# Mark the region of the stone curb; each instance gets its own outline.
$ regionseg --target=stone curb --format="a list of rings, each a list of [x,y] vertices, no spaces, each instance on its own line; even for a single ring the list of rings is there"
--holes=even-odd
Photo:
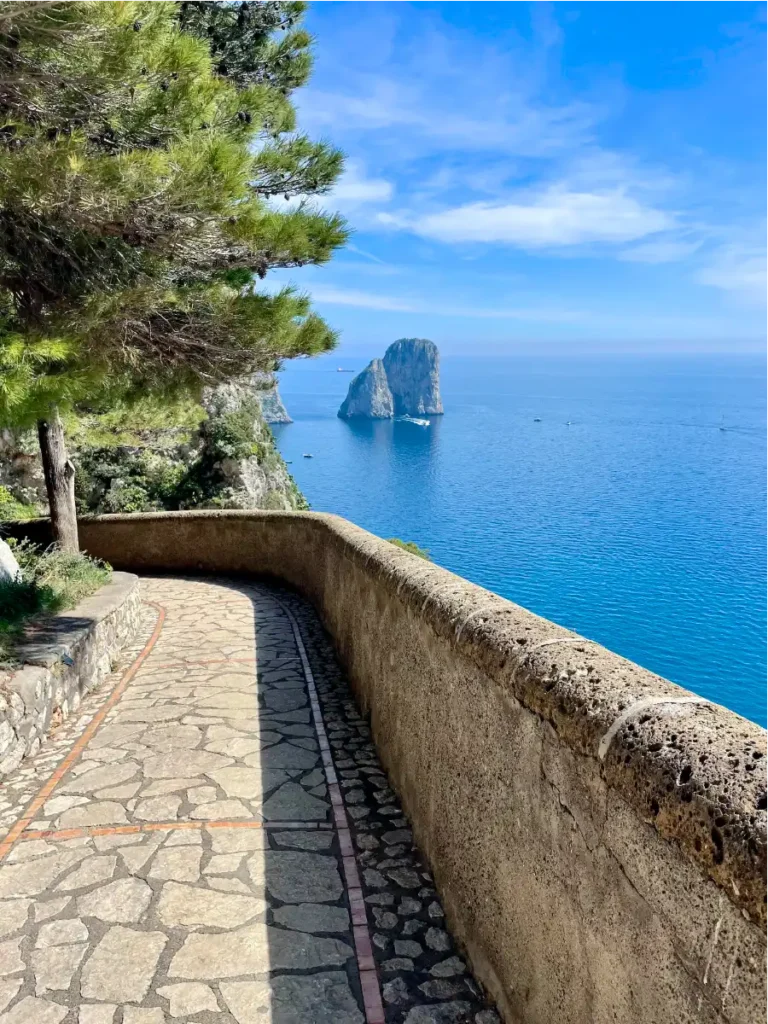
[[[55,711],[65,719],[77,709],[83,695],[97,687],[112,670],[113,664],[123,646],[130,641],[137,629],[140,611],[138,578],[133,574],[115,571],[110,582],[75,607],[44,620],[36,627],[34,634],[20,644],[18,650],[21,667],[0,677],[0,780],[15,770],[24,758],[36,753],[45,739]]]

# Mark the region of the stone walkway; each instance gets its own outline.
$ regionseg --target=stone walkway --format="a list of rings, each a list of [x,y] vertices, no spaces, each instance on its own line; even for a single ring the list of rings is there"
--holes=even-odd
[[[436,1024],[497,1022],[445,931],[439,899],[375,753],[367,725],[358,713],[326,636],[310,606],[291,593],[265,585],[223,580],[149,579],[142,583],[147,604],[146,633],[112,677],[0,790],[0,1024],[161,1024],[178,1018],[196,1024]]]

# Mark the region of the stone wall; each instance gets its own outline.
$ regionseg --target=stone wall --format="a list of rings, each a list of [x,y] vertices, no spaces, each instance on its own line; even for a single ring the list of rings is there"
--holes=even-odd
[[[18,645],[19,669],[0,671],[0,780],[14,770],[26,756],[36,753],[48,732],[53,715],[65,719],[78,708],[83,695],[96,687],[112,670],[112,665],[122,647],[132,639],[137,629],[140,610],[140,601],[137,576],[115,572],[110,582],[75,607],[43,620],[32,637]]]
[[[129,570],[264,573],[284,579],[315,601],[371,722],[379,753],[413,823],[416,839],[430,862],[453,929],[508,1022],[528,1024],[660,1024],[684,1022],[751,1024],[765,1017],[765,731],[724,708],[707,702],[597,645],[397,548],[334,516],[309,513],[193,512],[99,518],[81,523],[82,544],[93,554]]]

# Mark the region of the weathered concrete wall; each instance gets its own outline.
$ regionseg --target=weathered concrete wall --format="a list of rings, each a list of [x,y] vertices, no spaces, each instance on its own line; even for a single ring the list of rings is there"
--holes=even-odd
[[[17,653],[21,664],[19,669],[0,671],[0,780],[16,768],[26,756],[36,753],[48,732],[54,710],[65,719],[77,709],[83,695],[96,687],[112,670],[112,664],[122,648],[135,635],[140,611],[140,600],[137,576],[125,573],[114,573],[112,580],[74,608],[57,614],[42,622],[34,637],[20,644]]]
[[[376,743],[434,873],[455,933],[508,1021],[530,1024],[678,1024],[685,1021],[753,1024],[765,1016],[765,731],[723,708],[706,702],[589,641],[374,537],[337,517],[308,513],[192,512],[104,518],[81,523],[83,544],[91,553],[129,570],[268,573],[294,584],[317,604],[371,720]]]

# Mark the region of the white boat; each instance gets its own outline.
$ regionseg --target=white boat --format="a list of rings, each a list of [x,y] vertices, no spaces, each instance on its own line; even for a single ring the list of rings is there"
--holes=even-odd
[[[313,455],[310,453],[304,453],[303,456],[305,458],[313,458]]]
[[[430,424],[430,420],[411,417],[407,415],[396,417],[396,421],[401,422],[405,422],[422,427],[428,427]]]

